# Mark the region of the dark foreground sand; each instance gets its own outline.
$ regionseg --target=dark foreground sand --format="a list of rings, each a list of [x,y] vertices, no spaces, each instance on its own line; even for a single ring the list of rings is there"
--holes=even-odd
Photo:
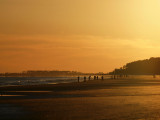
[[[83,83],[75,83],[52,85],[46,85],[24,86],[1,87],[0,91],[4,93],[5,95],[0,96],[0,120],[160,120],[160,78],[152,79],[154,78],[122,78],[124,79],[97,81],[90,81]],[[12,94],[14,96],[8,96]]]

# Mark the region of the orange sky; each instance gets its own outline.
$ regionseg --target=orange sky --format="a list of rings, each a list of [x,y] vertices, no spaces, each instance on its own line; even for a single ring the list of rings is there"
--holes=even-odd
[[[0,25],[0,72],[17,72],[27,70],[74,70],[84,72],[108,72],[116,68],[118,68],[129,62],[136,60],[159,56],[160,50],[160,0],[44,0],[0,0],[0,16],[1,14]]]

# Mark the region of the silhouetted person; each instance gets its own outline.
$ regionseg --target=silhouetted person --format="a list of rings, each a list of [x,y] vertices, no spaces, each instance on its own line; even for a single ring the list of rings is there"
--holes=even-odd
[[[104,78],[102,75],[101,77],[102,81]]]
[[[94,76],[94,80],[96,80],[96,76]]]
[[[78,83],[80,79],[80,78],[78,75]]]
[[[86,76],[84,76],[84,82],[86,82]]]

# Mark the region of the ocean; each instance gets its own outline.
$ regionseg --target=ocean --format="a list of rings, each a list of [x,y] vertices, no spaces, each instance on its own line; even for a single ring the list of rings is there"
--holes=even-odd
[[[77,78],[78,77],[0,77],[0,86],[5,86],[20,85],[31,85],[46,84],[52,84],[65,83],[76,82]]]
[[[77,82],[78,80],[78,78],[74,76],[75,77],[0,77],[0,86],[7,86],[22,85],[32,85],[47,84],[55,84],[64,83],[68,83]],[[80,78],[80,82],[83,82],[84,80],[84,76],[81,76]],[[105,79],[107,79],[110,77],[106,76],[105,75]],[[92,75],[91,80],[93,80],[93,76]],[[99,79],[101,79],[101,76],[99,76]],[[88,81],[88,76],[86,76],[87,78]]]

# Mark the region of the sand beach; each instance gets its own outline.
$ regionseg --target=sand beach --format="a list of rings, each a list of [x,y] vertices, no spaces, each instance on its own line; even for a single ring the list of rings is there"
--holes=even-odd
[[[20,86],[0,87],[0,90],[2,94],[0,97],[0,110],[1,120],[20,120],[24,119],[37,120],[160,120],[160,78],[144,77],[129,77],[127,78],[122,78],[114,80],[113,79],[105,80],[94,80],[85,82],[77,83],[67,83],[52,85],[28,85]]]

